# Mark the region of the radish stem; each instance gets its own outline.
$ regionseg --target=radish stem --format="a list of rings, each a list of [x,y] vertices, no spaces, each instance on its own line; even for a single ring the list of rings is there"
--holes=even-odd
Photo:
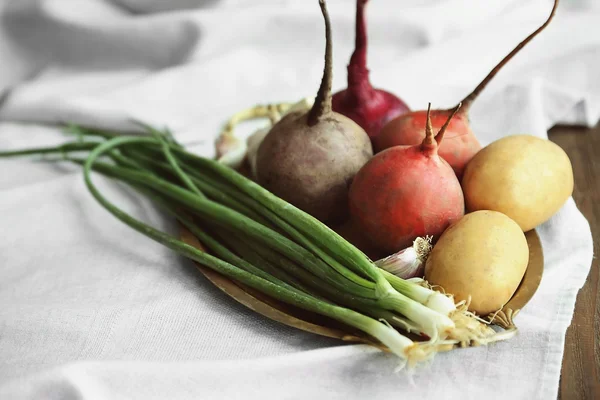
[[[319,0],[319,4],[325,21],[326,49],[325,54],[325,63],[323,76],[314,104],[309,113],[307,122],[309,126],[316,125],[324,115],[331,113],[332,109],[332,96],[331,92],[332,82],[332,42],[331,25],[329,16],[326,5],[324,0]]]

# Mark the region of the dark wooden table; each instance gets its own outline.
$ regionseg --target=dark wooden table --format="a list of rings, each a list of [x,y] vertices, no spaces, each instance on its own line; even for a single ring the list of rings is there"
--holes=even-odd
[[[574,317],[567,331],[560,383],[559,396],[560,400],[569,400],[600,399],[600,276],[598,259],[594,258],[591,271],[584,286],[578,294]],[[575,179],[574,200],[591,225],[595,255],[600,249],[600,125],[593,129],[566,127],[554,127],[549,134],[550,139],[562,147],[568,154],[573,165]]]

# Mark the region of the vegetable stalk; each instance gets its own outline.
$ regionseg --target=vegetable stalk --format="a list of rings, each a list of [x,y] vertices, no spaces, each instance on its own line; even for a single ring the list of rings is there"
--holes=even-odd
[[[93,169],[158,196],[173,211],[185,210],[185,214],[177,214],[180,221],[199,236],[220,257],[273,284],[284,287],[290,291],[308,292],[315,298],[330,299],[339,304],[387,321],[408,330],[421,332],[430,337],[432,343],[445,339],[467,340],[480,337],[479,326],[473,318],[466,318],[464,313],[458,313],[451,298],[411,282],[406,281],[378,268],[361,252],[324,224],[296,208],[229,168],[211,160],[193,155],[174,142],[163,139],[158,131],[148,128],[154,137],[115,137],[107,134],[108,142],[69,144],[52,148],[36,149],[46,154],[93,149],[85,165],[93,158]],[[206,227],[211,227],[229,248],[223,246],[197,227],[188,212],[198,216]],[[117,166],[97,161],[106,154],[116,162]],[[32,154],[36,151],[0,153],[4,156]],[[266,264],[249,262],[253,252],[255,260],[266,259]],[[82,135],[95,135],[94,131],[79,130]],[[245,241],[251,244],[250,252],[242,247]],[[284,269],[278,274],[271,266],[278,266]],[[460,320],[460,328],[454,323]]]
[[[326,316],[364,331],[377,339],[386,346],[395,354],[405,360],[414,362],[429,358],[432,353],[429,347],[417,344],[405,337],[389,326],[349,309],[329,304],[313,297],[281,286],[246,271],[186,244],[172,236],[156,229],[134,218],[106,199],[99,191],[91,179],[91,172],[97,159],[120,142],[126,142],[126,140],[113,139],[95,148],[86,160],[84,167],[84,177],[86,185],[93,196],[103,207],[121,221],[137,231],[165,246],[214,270],[264,293],[298,307]]]

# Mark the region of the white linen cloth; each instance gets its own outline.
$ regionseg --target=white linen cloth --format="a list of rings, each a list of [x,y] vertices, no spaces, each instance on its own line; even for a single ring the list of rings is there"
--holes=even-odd
[[[589,225],[571,199],[556,216],[539,228],[546,268],[537,294],[516,319],[520,331],[516,337],[504,343],[442,354],[411,377],[393,372],[397,360],[365,345],[351,345],[299,331],[261,317],[225,296],[195,271],[191,263],[126,227],[101,208],[86,190],[78,167],[43,163],[30,159],[1,159],[0,170],[0,399],[285,399],[308,398],[349,399],[375,398],[432,399],[551,399],[557,396],[566,329],[571,320],[576,296],[589,271],[593,252]],[[294,100],[315,95],[323,68],[324,28],[317,1],[183,0],[169,2],[153,0],[11,0],[0,3],[0,150],[49,145],[69,139],[47,124],[68,121],[129,130],[131,117],[171,128],[179,140],[206,156],[213,156],[212,142],[223,121],[234,112],[257,103]],[[372,0],[368,7],[369,55],[372,83],[398,94],[414,109],[451,106],[470,91],[495,63],[544,20],[551,9],[551,1],[476,0],[414,1]],[[562,0],[555,21],[502,71],[471,108],[472,127],[483,144],[512,133],[531,133],[545,138],[547,130],[558,122],[594,126],[600,115],[600,8],[591,1]],[[345,87],[346,65],[353,47],[354,1],[328,0],[334,35],[334,89]],[[119,185],[96,177],[110,198],[137,216],[169,232],[178,232],[171,220]]]

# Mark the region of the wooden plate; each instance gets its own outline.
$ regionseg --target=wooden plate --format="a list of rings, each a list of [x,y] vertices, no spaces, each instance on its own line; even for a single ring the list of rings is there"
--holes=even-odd
[[[366,343],[382,348],[380,344],[366,335],[348,326],[333,320],[286,304],[273,299],[251,288],[230,279],[214,271],[199,264],[195,263],[199,271],[211,282],[226,294],[245,306],[266,317],[292,327],[320,335],[347,341]],[[506,329],[515,327],[513,319],[534,295],[540,283],[543,271],[543,255],[540,241],[536,232],[533,230],[526,233],[530,251],[528,267],[520,285],[511,299],[501,310],[487,317],[491,322]],[[182,229],[181,236],[184,242],[197,248],[205,250],[199,241],[187,229]]]

